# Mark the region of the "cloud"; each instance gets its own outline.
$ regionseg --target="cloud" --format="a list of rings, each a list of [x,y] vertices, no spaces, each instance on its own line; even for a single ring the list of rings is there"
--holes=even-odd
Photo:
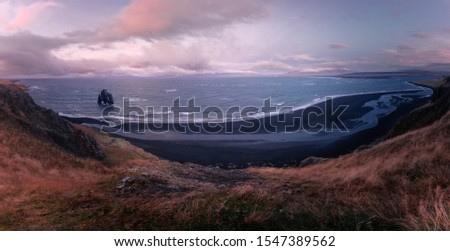
[[[126,41],[121,41],[86,45],[81,43],[71,44],[62,47],[53,51],[53,54],[57,57],[68,62],[99,60],[106,62],[110,65],[110,71],[114,71],[117,73],[123,72],[123,69],[132,69],[133,73],[142,72],[138,75],[150,74],[156,70],[156,72],[161,72],[165,69],[171,72],[186,72],[184,73],[202,72],[210,69],[209,58],[205,56],[204,47],[193,43],[189,44],[178,41],[165,40],[155,41],[148,41],[141,39],[130,39]]]
[[[384,53],[391,56],[395,56],[400,55],[399,51],[395,49],[386,49],[385,48]]]
[[[347,48],[347,45],[343,44],[329,44],[329,49],[343,49]]]
[[[278,58],[280,58],[281,60],[285,60],[302,61],[319,61],[324,60],[319,58],[318,58],[308,54],[297,54],[293,55],[287,55],[289,56],[279,55]]]
[[[136,75],[147,76],[152,74],[189,73],[206,72],[210,70],[210,58],[206,57],[201,46],[196,46],[195,43],[189,44],[184,44],[178,41],[154,41],[150,42],[140,39],[133,39],[118,42],[91,44],[87,45],[72,39],[40,36],[25,32],[21,32],[8,36],[0,36],[0,75],[7,76],[59,76],[98,75]]]
[[[387,66],[392,65],[396,66],[411,67],[422,66],[438,62],[446,63],[450,63],[450,50],[443,49],[425,48],[416,48],[408,46],[401,46],[399,45],[397,49],[387,49],[383,50],[383,53],[375,60],[379,64],[384,64]]]
[[[385,48],[384,53],[391,56],[396,56],[411,55],[411,54],[416,52],[416,48],[408,45],[402,44],[400,45],[398,45],[396,49],[386,49]]]
[[[431,40],[436,38],[436,36],[431,34],[423,33],[412,33],[409,35],[415,38],[427,40]]]
[[[60,76],[99,75],[132,75],[147,76],[155,74],[172,74],[213,73],[219,70],[212,67],[211,63],[214,58],[227,58],[219,55],[227,42],[217,38],[217,43],[211,43],[211,39],[176,39],[147,41],[143,39],[129,39],[125,41],[91,43],[87,44],[71,38],[51,37],[40,36],[25,32],[20,32],[7,36],[0,36],[0,75],[17,77],[18,76]],[[249,69],[249,65],[240,66],[236,69]]]
[[[58,75],[66,73],[64,69],[64,63],[51,55],[50,51],[54,48],[57,48],[65,44],[64,40],[58,39],[49,39],[44,37],[33,35],[29,33],[20,33],[10,36],[1,36],[0,39],[0,62],[2,62],[2,66],[0,72],[5,75],[9,75],[22,74],[26,75],[43,74],[51,74]]]
[[[0,74],[6,76],[37,76],[41,75],[50,76],[61,76],[69,74],[86,74],[95,72],[108,67],[108,62],[100,60],[85,60],[69,61],[58,58],[53,53],[53,51],[66,45],[73,41],[62,38],[52,38],[40,36],[25,32],[20,32],[9,36],[0,36],[0,69]]]
[[[62,6],[61,4],[54,1],[46,1],[42,2],[36,2],[26,6],[20,8],[15,11],[16,13],[14,18],[10,22],[4,17],[0,19],[0,24],[3,28],[3,30],[9,32],[23,29],[27,27],[35,22],[44,14],[46,10],[55,7]]]
[[[178,35],[200,33],[221,30],[225,27],[235,23],[250,22],[265,17],[267,14],[262,5],[256,3],[252,0],[231,0],[227,1],[217,0],[199,0],[195,1],[185,0],[134,0],[130,4],[123,8],[119,14],[102,27],[95,30],[84,30],[68,33],[69,36],[78,37],[92,36],[99,40],[123,40],[132,37],[136,37],[148,39],[166,38]]]

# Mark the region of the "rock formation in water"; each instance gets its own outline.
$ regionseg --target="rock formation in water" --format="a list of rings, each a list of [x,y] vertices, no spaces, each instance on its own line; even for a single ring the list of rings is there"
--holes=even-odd
[[[98,103],[99,105],[103,104],[106,105],[110,105],[114,104],[114,102],[112,94],[110,93],[105,89],[103,89],[98,96]]]

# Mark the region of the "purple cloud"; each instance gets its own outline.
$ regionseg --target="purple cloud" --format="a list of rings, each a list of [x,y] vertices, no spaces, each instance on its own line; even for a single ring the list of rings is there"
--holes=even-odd
[[[71,74],[88,74],[101,72],[111,67],[111,63],[101,60],[65,60],[55,56],[52,52],[73,42],[72,40],[63,38],[45,37],[25,32],[21,32],[10,36],[0,36],[0,44],[3,44],[0,48],[0,74],[6,76],[22,76],[26,75],[33,76],[61,76]]]
[[[0,68],[0,73],[7,75],[21,74],[28,75],[46,74],[57,75],[62,75],[67,73],[64,62],[51,54],[51,50],[65,45],[67,41],[63,39],[49,38],[39,36],[28,33],[18,33],[11,36],[0,36],[0,44],[3,44],[0,48],[0,63],[3,67]]]

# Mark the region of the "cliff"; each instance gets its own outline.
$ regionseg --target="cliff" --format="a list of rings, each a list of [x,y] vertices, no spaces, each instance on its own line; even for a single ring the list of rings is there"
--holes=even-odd
[[[38,106],[29,95],[26,91],[26,87],[18,84],[15,84],[11,81],[2,81],[0,84],[0,123],[13,127],[17,127],[35,137],[48,141],[52,141],[67,151],[81,157],[90,157],[98,159],[102,159],[106,156],[104,151],[93,137],[76,128],[70,123],[59,117],[54,111]]]
[[[392,130],[388,134],[387,138],[391,138],[400,135],[409,131],[415,130],[431,124],[438,120],[447,113],[450,109],[450,83],[447,83],[443,80],[433,80],[429,81],[414,81],[414,83],[427,87],[432,88],[434,92],[432,98],[428,103],[423,106],[416,109],[411,112],[406,116],[402,118],[397,122]]]

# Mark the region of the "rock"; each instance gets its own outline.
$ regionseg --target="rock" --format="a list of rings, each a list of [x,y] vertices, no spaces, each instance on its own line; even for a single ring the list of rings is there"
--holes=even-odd
[[[409,114],[399,119],[391,130],[386,137],[388,139],[393,138],[399,135],[430,125],[444,116],[450,108],[450,87],[440,87],[435,90],[432,98],[433,100],[422,106],[417,108],[409,113]]]
[[[360,145],[356,150],[355,148],[355,152],[363,151],[364,150],[369,149],[372,147],[368,145]]]
[[[105,152],[94,138],[80,129],[76,128],[69,122],[58,116],[58,114],[52,110],[44,108],[36,104],[28,93],[27,94],[21,86],[15,84],[5,85],[0,84],[0,120],[11,122],[14,126],[18,126],[23,130],[28,132],[35,136],[45,140],[52,141],[67,151],[81,157],[90,157],[102,160],[105,156]]]
[[[134,184],[135,180],[134,178],[130,177],[124,177],[126,178],[122,179],[121,184],[118,186],[116,187],[119,189],[123,188],[128,187]]]
[[[105,89],[103,89],[98,96],[98,103],[99,105],[104,104],[109,105],[113,105],[114,103],[113,97],[111,93],[110,93]]]

